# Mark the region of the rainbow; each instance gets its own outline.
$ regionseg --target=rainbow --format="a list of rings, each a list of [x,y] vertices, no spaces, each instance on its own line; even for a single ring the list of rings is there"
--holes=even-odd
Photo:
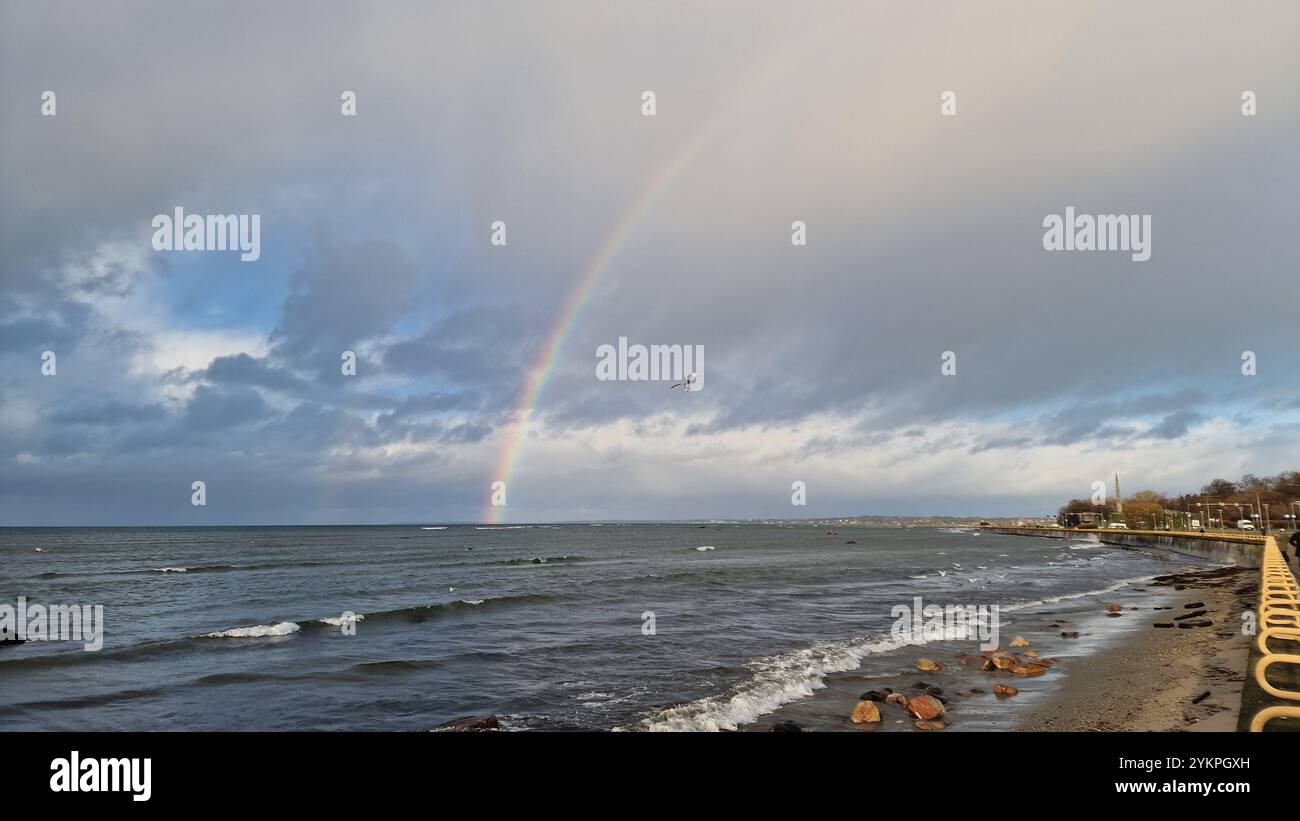
[[[585,268],[542,345],[541,352],[530,371],[513,415],[513,425],[506,438],[491,481],[504,481],[509,494],[529,430],[544,391],[566,342],[596,288],[630,236],[656,200],[719,129],[729,113],[748,100],[757,97],[776,77],[798,65],[797,56],[813,35],[811,31],[801,38],[769,53],[766,62],[753,74],[744,92],[733,95],[708,118],[696,133],[684,141],[678,150],[629,203],[622,216]],[[483,522],[496,523],[501,521],[506,506],[492,506],[490,492],[482,516]]]
[[[610,265],[658,197],[689,162],[716,128],[718,118],[713,118],[706,126],[685,142],[677,152],[631,201],[630,205],[583,271],[577,283],[543,343],[540,354],[531,369],[513,416],[514,422],[502,449],[493,479],[505,482],[508,494],[538,404],[565,344]],[[493,506],[489,497],[482,516],[483,522],[500,523],[506,506]]]

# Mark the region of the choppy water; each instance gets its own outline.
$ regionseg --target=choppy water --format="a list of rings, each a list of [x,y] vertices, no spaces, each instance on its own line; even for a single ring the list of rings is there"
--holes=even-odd
[[[748,525],[581,525],[500,527],[446,526],[118,529],[0,529],[0,604],[103,604],[106,624],[103,650],[85,653],[78,642],[33,642],[0,648],[0,729],[330,729],[423,730],[465,715],[496,713],[510,728],[706,729],[744,726],[780,707],[804,699],[830,675],[856,669],[887,671],[906,663],[890,633],[892,607],[920,594],[933,603],[1025,606],[1122,586],[1122,582],[1169,571],[1168,557],[1128,550],[965,530],[864,528]],[[364,615],[352,637],[334,623],[345,610]],[[654,613],[654,636],[642,632],[645,612]]]

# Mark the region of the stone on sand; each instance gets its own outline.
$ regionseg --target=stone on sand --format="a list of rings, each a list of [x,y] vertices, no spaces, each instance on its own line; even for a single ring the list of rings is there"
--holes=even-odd
[[[907,703],[907,708],[915,717],[924,721],[930,721],[945,715],[945,709],[943,705],[937,698],[927,695],[922,695],[913,698]]]
[[[875,702],[868,700],[858,701],[851,715],[851,720],[854,724],[869,723],[876,723],[881,721],[881,716],[878,708]]]

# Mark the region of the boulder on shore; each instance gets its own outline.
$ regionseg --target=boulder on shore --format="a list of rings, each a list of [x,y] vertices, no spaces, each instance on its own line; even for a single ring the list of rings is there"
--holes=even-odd
[[[471,732],[495,730],[501,729],[498,718],[492,714],[487,716],[468,717],[450,721],[434,727],[435,731],[450,732]]]
[[[1001,698],[1009,697],[1017,695],[1020,691],[1016,688],[1001,684],[996,684],[994,687],[994,693]]]
[[[916,661],[915,666],[920,670],[930,672],[937,671],[942,669],[942,665],[932,660],[923,658]]]
[[[915,717],[924,721],[930,721],[945,715],[945,709],[943,705],[937,698],[927,695],[923,695],[912,698],[907,704],[907,708]]]
[[[947,725],[944,721],[932,720],[919,720],[914,723],[915,729],[923,731],[936,731],[945,729]]]
[[[803,730],[802,726],[792,721],[783,721],[773,726],[770,731],[773,732],[802,732]]]
[[[1030,642],[1022,636],[1017,636],[1010,642],[1010,646],[1014,648],[1029,646]]]
[[[875,702],[868,700],[858,701],[851,715],[851,720],[854,724],[871,723],[877,723],[881,721],[881,716],[878,708]]]

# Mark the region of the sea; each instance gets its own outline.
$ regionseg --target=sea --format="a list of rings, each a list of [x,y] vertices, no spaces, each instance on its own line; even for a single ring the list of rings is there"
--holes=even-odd
[[[844,730],[858,689],[918,684],[917,655],[930,655],[955,671],[959,654],[979,651],[971,637],[947,635],[933,647],[896,631],[900,606],[998,606],[1003,643],[1021,631],[1054,656],[1077,660],[1143,623],[1105,612],[1105,603],[1119,601],[1127,611],[1150,608],[1150,578],[1204,561],[1077,540],[1033,538],[964,527],[873,527],[716,522],[671,524],[616,523],[277,527],[0,529],[0,606],[103,606],[102,648],[95,652],[74,641],[0,642],[0,730],[324,730],[430,731],[459,718],[494,715],[504,730],[697,731],[764,730],[788,718],[807,729]],[[1014,727],[1015,709],[991,695],[953,713],[953,730]],[[1064,663],[1024,686],[1042,697],[1070,665]]]

